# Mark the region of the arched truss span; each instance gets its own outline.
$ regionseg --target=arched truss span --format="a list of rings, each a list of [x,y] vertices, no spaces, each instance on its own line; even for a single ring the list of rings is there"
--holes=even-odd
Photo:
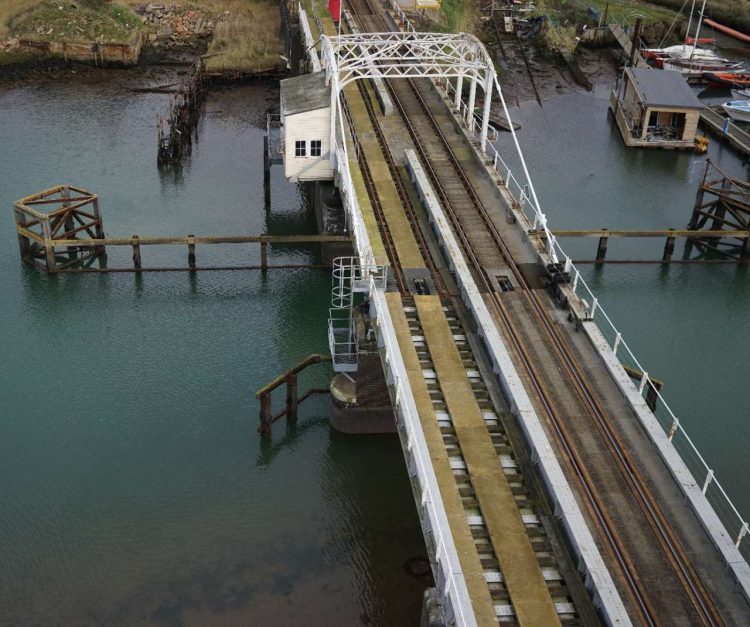
[[[494,66],[483,44],[475,36],[465,33],[455,34],[403,32],[348,34],[321,38],[323,65],[332,86],[331,102],[332,106],[332,131],[335,127],[335,119],[339,92],[347,85],[355,80],[367,78],[429,78],[456,79],[455,106],[459,107],[464,78],[470,82],[468,109],[473,114],[477,84],[484,90],[485,102],[481,126],[481,144],[483,148],[486,144],[493,85],[496,84]]]

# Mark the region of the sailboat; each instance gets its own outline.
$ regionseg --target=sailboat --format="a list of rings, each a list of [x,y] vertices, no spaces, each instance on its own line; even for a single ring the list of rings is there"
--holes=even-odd
[[[741,66],[741,64],[721,57],[713,51],[698,47],[697,42],[701,42],[700,33],[707,0],[703,1],[694,37],[689,37],[695,5],[695,0],[693,0],[687,31],[687,36],[684,44],[661,48],[646,49],[642,50],[642,56],[653,65],[661,69],[667,69],[679,71],[688,74],[700,74],[704,72],[723,72],[735,70]]]

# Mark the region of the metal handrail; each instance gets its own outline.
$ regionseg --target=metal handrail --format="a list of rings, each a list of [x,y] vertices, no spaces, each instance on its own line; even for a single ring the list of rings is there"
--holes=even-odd
[[[598,311],[600,320],[605,320],[606,327],[596,323],[615,355],[621,347],[636,369],[644,373],[637,392],[643,397],[652,387],[657,400],[653,414],[691,474],[722,523],[730,534],[737,548],[746,560],[750,560],[750,542],[742,542],[750,532],[750,524],[740,513],[680,422],[631,350],[595,295],[547,225],[547,218],[529,190],[529,186],[520,184],[493,144],[487,142],[484,150],[503,185],[529,221],[533,223],[533,230],[541,233],[546,244],[546,253],[556,262],[563,258],[565,269],[573,275],[572,290],[580,298],[579,291],[591,301],[587,319],[592,320]],[[405,29],[415,32],[414,27],[394,0],[384,0],[403,21]],[[676,445],[679,441],[674,439],[680,435],[698,463],[690,463]],[[433,81],[448,99],[455,90],[449,81]],[[497,81],[496,86],[503,102],[506,117],[511,128],[512,122]],[[458,115],[459,120],[471,133],[473,124],[467,123],[466,116]],[[659,418],[664,412],[669,420],[667,426]],[[728,506],[730,517],[729,521],[723,509],[717,506]],[[606,337],[605,330],[615,334],[611,340]]]

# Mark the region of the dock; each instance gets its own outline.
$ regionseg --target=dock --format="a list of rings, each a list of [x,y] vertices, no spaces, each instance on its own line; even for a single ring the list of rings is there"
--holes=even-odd
[[[750,134],[745,131],[732,122],[728,117],[722,113],[719,106],[714,105],[712,106],[707,106],[701,111],[700,120],[704,127],[731,145],[732,147],[746,155],[750,155]],[[729,122],[726,132],[724,131],[726,123]]]
[[[633,43],[630,37],[621,24],[610,24],[609,29],[618,44],[623,50],[624,55],[629,59],[633,56],[633,63],[635,67],[639,67],[647,68],[648,66],[647,62],[638,54],[633,55]]]

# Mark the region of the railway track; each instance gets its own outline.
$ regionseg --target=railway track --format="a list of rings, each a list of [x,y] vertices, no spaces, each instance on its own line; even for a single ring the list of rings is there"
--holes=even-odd
[[[524,477],[519,471],[514,452],[482,375],[462,321],[456,312],[444,281],[420,226],[416,208],[402,180],[398,165],[388,149],[384,133],[378,122],[368,87],[359,81],[358,88],[381,150],[427,267],[430,271],[442,311],[439,315],[421,300],[422,306],[414,300],[420,298],[409,293],[406,278],[398,279],[403,309],[445,450],[461,501],[461,505],[491,604],[492,623],[515,624],[535,610],[517,608],[497,550],[497,528],[496,502],[486,502],[488,481],[481,476],[495,471],[504,478],[491,481],[506,484],[517,516],[530,547],[531,568],[537,571],[539,580],[549,596],[549,618],[568,626],[581,624],[565,579],[558,564],[559,540],[550,541],[543,515],[538,512]],[[465,371],[479,419],[469,428],[465,415],[461,418],[449,408],[458,406],[452,382],[443,381],[439,364],[445,365],[445,343],[436,341],[435,328],[441,326],[443,320],[447,321],[453,344],[460,355],[461,370]],[[476,429],[477,423],[486,429],[487,441],[492,449],[490,466],[479,465],[474,454],[466,454],[463,434]],[[378,221],[386,219],[363,151],[352,132],[358,159],[367,171],[362,172]],[[406,275],[398,259],[396,238],[387,225],[380,225],[380,233],[397,277]],[[349,107],[345,104],[345,115],[352,131],[356,128]],[[567,563],[566,572],[574,572],[574,567]],[[488,521],[485,512],[494,512]],[[531,605],[541,605],[536,598]]]
[[[476,276],[552,429],[557,436],[568,467],[584,497],[585,506],[600,532],[600,536],[629,593],[631,604],[642,624],[661,625],[665,605],[670,599],[661,598],[662,588],[650,589],[653,577],[644,582],[638,566],[631,556],[632,547],[622,538],[615,520],[608,513],[610,502],[604,497],[596,480],[592,475],[558,405],[560,401],[550,389],[549,378],[540,369],[540,357],[528,349],[526,333],[520,328],[517,316],[497,291],[485,269],[505,267],[509,270],[522,297],[525,310],[531,313],[549,351],[546,357],[552,358],[564,375],[566,381],[619,471],[621,488],[626,490],[651,533],[667,564],[690,604],[694,619],[705,625],[724,625],[719,612],[687,555],[679,537],[669,522],[596,392],[591,385],[572,347],[514,259],[502,236],[467,175],[422,93],[433,88],[408,79],[386,81],[393,101],[460,241]],[[369,0],[356,0],[362,10],[359,19],[374,20],[379,24],[375,31],[389,28],[381,14],[373,10]],[[377,117],[371,112],[374,127],[378,128]],[[416,220],[411,223],[419,231]]]

